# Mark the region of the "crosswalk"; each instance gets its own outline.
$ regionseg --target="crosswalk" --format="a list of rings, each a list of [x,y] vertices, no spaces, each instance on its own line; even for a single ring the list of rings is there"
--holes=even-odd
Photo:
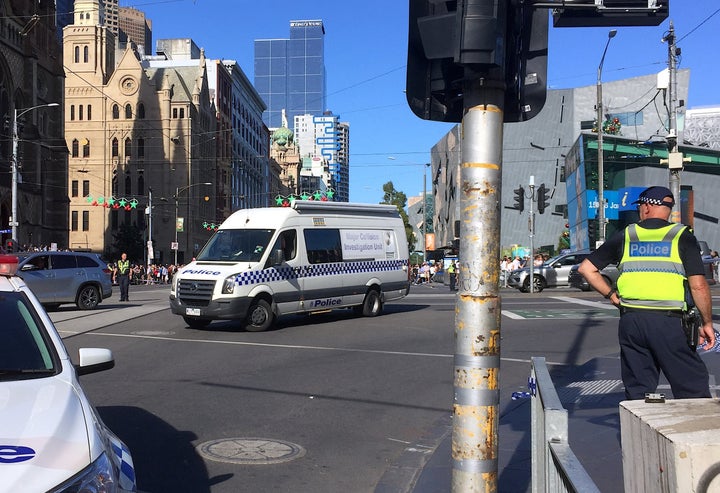
[[[618,318],[618,309],[608,302],[591,301],[578,298],[561,296],[548,297],[548,298],[537,304],[537,308],[532,307],[536,305],[529,305],[525,303],[519,304],[512,303],[512,306],[518,305],[518,308],[504,309],[502,311],[503,316],[517,320],[544,319],[586,319],[591,318],[595,319]],[[553,299],[556,303],[548,301]]]

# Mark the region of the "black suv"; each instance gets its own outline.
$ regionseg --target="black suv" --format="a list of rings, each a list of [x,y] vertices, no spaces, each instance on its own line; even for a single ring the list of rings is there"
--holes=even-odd
[[[111,271],[98,254],[81,252],[40,251],[42,252],[26,252],[15,254],[18,258],[19,267],[17,275],[22,278],[41,303],[48,309],[56,308],[60,305],[66,303],[74,303],[81,309],[86,310],[93,309],[105,299],[112,295]]]

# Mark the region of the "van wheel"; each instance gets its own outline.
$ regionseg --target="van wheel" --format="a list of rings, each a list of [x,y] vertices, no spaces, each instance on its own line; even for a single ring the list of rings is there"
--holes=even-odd
[[[98,289],[94,286],[89,285],[82,287],[78,294],[76,303],[78,307],[82,310],[88,310],[96,308],[100,301],[100,295]]]
[[[368,317],[374,317],[378,315],[382,312],[382,302],[381,297],[379,291],[375,289],[371,289],[366,295],[362,307],[362,315]]]
[[[211,321],[207,319],[203,319],[190,317],[183,317],[183,319],[189,328],[194,329],[202,329],[208,326]]]
[[[251,332],[259,332],[264,331],[271,327],[274,320],[274,315],[270,305],[265,299],[258,299],[252,303],[245,320],[245,330]]]

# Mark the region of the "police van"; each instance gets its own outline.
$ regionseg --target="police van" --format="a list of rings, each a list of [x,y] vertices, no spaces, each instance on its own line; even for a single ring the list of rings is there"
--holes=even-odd
[[[297,200],[289,207],[261,208],[239,210],[226,219],[193,262],[182,268],[173,276],[170,295],[171,312],[183,317],[189,328],[203,328],[214,320],[239,320],[247,331],[264,331],[272,326],[277,316],[294,313],[309,313],[338,308],[352,308],[359,314],[370,317],[380,315],[384,303],[407,296],[409,288],[408,262],[409,256],[404,225],[396,206]]]

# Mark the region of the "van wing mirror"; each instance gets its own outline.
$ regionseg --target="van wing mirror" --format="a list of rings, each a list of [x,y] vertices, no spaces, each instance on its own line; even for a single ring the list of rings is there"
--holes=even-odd
[[[271,265],[278,265],[284,262],[285,258],[284,257],[283,250],[281,249],[276,249],[274,250],[273,250],[270,257],[270,261]]]

